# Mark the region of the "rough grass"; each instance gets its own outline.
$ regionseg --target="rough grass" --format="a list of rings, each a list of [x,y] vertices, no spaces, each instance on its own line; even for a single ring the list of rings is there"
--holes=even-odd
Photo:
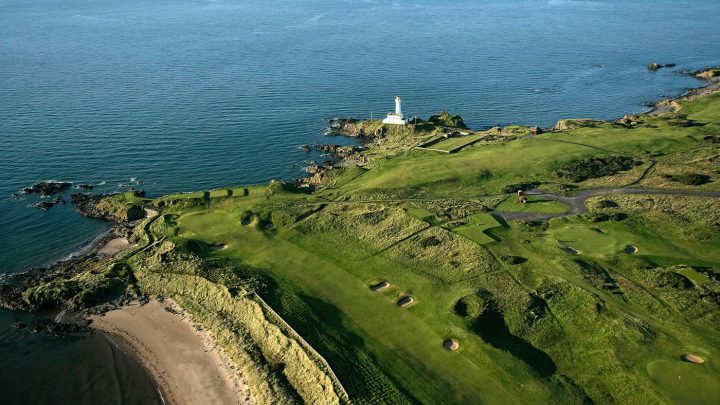
[[[717,403],[713,383],[720,375],[715,357],[720,349],[720,253],[718,200],[711,198],[621,194],[588,199],[588,216],[553,219],[543,224],[518,221],[500,226],[485,213],[490,209],[558,213],[568,210],[560,203],[530,199],[529,205],[500,194],[510,185],[537,183],[563,188],[554,173],[577,162],[603,161],[611,155],[647,162],[626,171],[576,183],[578,188],[623,186],[629,184],[717,189],[717,181],[697,186],[661,180],[663,174],[708,173],[719,144],[705,139],[720,124],[720,97],[710,96],[691,103],[680,102],[682,116],[635,117],[631,124],[572,121],[565,130],[526,138],[503,137],[447,155],[407,152],[411,146],[433,135],[405,128],[389,134],[376,151],[378,158],[364,169],[340,171],[331,185],[315,194],[304,194],[280,185],[211,191],[162,198],[164,214],[148,227],[153,235],[138,234],[138,239],[155,245],[129,259],[144,290],[169,293],[210,327],[247,374],[260,402],[334,402],[339,398],[331,378],[300,340],[246,294],[254,290],[332,366],[354,403],[679,403],[692,391],[694,403]],[[684,352],[698,353],[709,359],[702,367],[679,362]],[[457,339],[461,348],[451,353],[441,346],[447,338]],[[415,305],[399,309],[397,299],[410,294]],[[375,293],[369,287],[383,279],[392,287]],[[571,246],[580,253],[571,256],[559,247]],[[637,254],[624,253],[626,245],[638,246]],[[489,244],[488,228],[499,242]],[[224,250],[208,249],[213,244],[224,244]]]

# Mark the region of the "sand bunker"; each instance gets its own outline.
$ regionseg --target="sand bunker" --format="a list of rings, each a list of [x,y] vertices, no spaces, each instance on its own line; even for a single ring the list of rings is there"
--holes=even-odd
[[[624,250],[625,253],[629,254],[633,254],[637,253],[638,249],[637,247],[630,245],[628,245]]]
[[[568,246],[561,246],[560,249],[569,254],[575,255],[580,253],[576,250]]]
[[[111,240],[97,252],[106,255],[112,255],[121,251],[126,248],[129,244],[128,238],[116,238]]]
[[[446,339],[443,344],[443,347],[448,350],[453,351],[457,350],[459,347],[459,343],[457,340],[453,339]]]
[[[414,302],[414,298],[410,296],[406,296],[401,298],[397,301],[397,305],[403,308],[408,306],[412,304]]]
[[[264,228],[270,230],[270,229],[274,229],[275,227],[273,223],[266,223],[264,226]]]
[[[251,219],[250,218],[246,218],[241,221],[241,225],[246,226],[250,224],[251,223]]]
[[[383,281],[371,286],[371,289],[376,292],[379,292],[384,290],[390,287],[390,284],[386,281],[383,280]]]
[[[227,248],[227,245],[223,244],[214,244],[209,246],[210,250],[215,251],[223,250]]]
[[[705,361],[702,357],[692,354],[687,353],[682,356],[682,360],[692,363],[697,364],[703,364]]]

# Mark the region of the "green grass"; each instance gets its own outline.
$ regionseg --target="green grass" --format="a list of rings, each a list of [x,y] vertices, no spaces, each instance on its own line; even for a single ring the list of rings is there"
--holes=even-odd
[[[624,248],[629,245],[637,245],[629,235],[615,230],[608,230],[604,227],[593,226],[585,224],[568,224],[552,230],[552,236],[561,246],[568,246],[578,251],[582,254],[590,256],[602,256],[617,255],[623,252]],[[643,250],[644,247],[638,247]]]
[[[425,195],[443,195],[451,190],[456,195],[494,194],[499,192],[505,185],[533,181],[559,181],[553,174],[554,170],[569,162],[592,156],[606,156],[621,153],[626,156],[647,159],[648,153],[653,151],[654,159],[664,161],[673,155],[702,145],[701,137],[708,130],[701,127],[680,127],[669,125],[666,118],[646,118],[647,124],[655,127],[646,126],[630,129],[608,125],[579,128],[564,132],[543,134],[530,139],[520,139],[488,145],[470,147],[452,155],[430,154],[418,152],[402,155],[378,163],[372,171],[343,186],[341,190],[352,193],[363,193],[369,190],[399,190],[411,188],[422,188]],[[689,118],[706,122],[719,123],[720,97],[715,95],[686,106]],[[626,179],[614,182],[609,176],[604,186],[621,186],[627,183]],[[473,181],[477,173],[489,173],[482,182]],[[717,188],[717,182],[711,186]]]
[[[544,213],[564,213],[569,211],[569,207],[562,203],[555,201],[542,199],[537,197],[529,196],[527,198],[527,202],[523,204],[519,200],[515,195],[509,197],[496,207],[496,210],[502,212],[521,212]]]
[[[413,217],[424,221],[432,224],[436,222],[433,214],[427,210],[423,208],[410,208],[406,210],[407,214]]]
[[[446,139],[442,140],[429,147],[442,150],[451,151],[481,139],[484,135],[468,135],[466,136],[453,137]]]
[[[340,258],[347,257],[349,246],[343,247],[344,256],[334,259],[331,254],[320,246],[338,249],[326,244],[318,245],[317,234],[310,238],[295,234],[271,236],[260,230],[239,225],[239,218],[230,212],[215,211],[211,213],[199,212],[183,216],[179,220],[182,236],[189,238],[201,237],[207,243],[222,243],[228,246],[221,254],[241,258],[246,263],[270,272],[280,284],[321,300],[337,310],[354,325],[349,332],[365,337],[367,349],[377,357],[391,380],[413,393],[413,397],[425,402],[449,398],[459,402],[468,402],[509,399],[518,395],[516,389],[501,382],[511,377],[506,371],[493,365],[488,356],[478,349],[484,345],[478,338],[458,330],[452,334],[463,336],[468,347],[459,353],[448,353],[441,346],[449,331],[443,322],[427,322],[436,318],[421,314],[424,306],[431,306],[437,293],[425,294],[436,288],[416,276],[410,277],[399,263],[383,263],[370,272],[365,266],[349,265]],[[386,279],[400,291],[412,293],[417,299],[417,304],[410,309],[401,309],[394,304],[396,297],[372,293],[367,286],[367,281],[377,277]],[[547,396],[546,390],[532,382],[526,385],[529,397],[538,400]],[[358,257],[368,253],[355,251]],[[484,382],[481,387],[474,383],[479,380]],[[472,340],[481,346],[471,345]],[[516,372],[525,373],[520,367]],[[442,308],[442,315],[448,308]],[[325,325],[335,327],[343,325]]]
[[[700,274],[692,268],[683,268],[678,272],[694,282],[697,286],[703,286],[707,284],[709,280],[706,276]]]
[[[639,117],[632,129],[610,123],[599,123],[527,138],[503,137],[469,146],[451,155],[409,150],[413,145],[440,132],[416,133],[409,128],[397,128],[365,156],[376,157],[367,166],[328,172],[326,186],[310,194],[283,183],[234,189],[230,198],[226,187],[206,192],[168,196],[152,201],[164,212],[149,228],[148,242],[163,239],[130,261],[141,276],[150,271],[163,275],[153,285],[175,278],[201,277],[224,297],[255,291],[329,363],[355,403],[669,403],[680,402],[717,403],[718,391],[712,383],[720,378],[717,356],[720,351],[720,282],[712,277],[720,268],[719,212],[717,198],[614,194],[588,199],[589,215],[555,218],[545,222],[514,221],[501,223],[485,211],[562,214],[570,208],[561,203],[532,196],[522,205],[514,194],[504,199],[502,190],[511,185],[540,181],[545,189],[570,190],[628,185],[668,187],[661,174],[711,171],[720,146],[703,139],[706,133],[720,129],[720,97],[712,96],[683,105],[682,113],[699,125],[682,127],[683,116]],[[224,340],[241,360],[270,343],[274,358],[252,374],[257,382],[270,375],[265,393],[277,388],[291,403],[295,384],[310,398],[315,392],[295,366],[286,382],[275,340],[291,335],[284,333],[264,340],[259,328],[253,337],[231,336]],[[615,155],[629,156],[645,163],[620,174],[575,182],[553,174],[572,160]],[[223,316],[212,312],[219,300],[185,283],[174,291],[188,307],[205,312],[209,322],[233,334],[244,327],[222,324]],[[678,361],[683,352],[699,353],[708,360],[702,367]],[[458,339],[461,349],[451,353],[441,346],[446,338]],[[252,327],[251,312],[232,307],[236,317]],[[453,148],[468,137],[442,140],[434,147]],[[411,307],[399,308],[396,301],[409,294],[416,300]],[[383,279],[392,285],[386,290],[374,293],[369,287]],[[64,293],[60,284],[46,288],[48,295]],[[718,181],[702,185],[703,190],[718,190]],[[224,244],[226,249],[212,251],[207,244]],[[628,244],[639,248],[635,255],[624,252]],[[579,251],[576,255],[562,251],[563,245]],[[378,122],[366,122],[367,129],[378,128]]]
[[[647,364],[647,372],[650,378],[659,389],[663,391],[673,403],[714,404],[720,397],[720,386],[717,382],[716,375],[712,370],[713,366],[703,365],[697,365],[682,361],[678,358],[670,360],[656,360]]]
[[[467,224],[453,228],[454,232],[479,244],[485,244],[497,241],[487,232],[491,229],[501,226],[493,216],[488,214],[477,214],[466,218],[462,221]]]

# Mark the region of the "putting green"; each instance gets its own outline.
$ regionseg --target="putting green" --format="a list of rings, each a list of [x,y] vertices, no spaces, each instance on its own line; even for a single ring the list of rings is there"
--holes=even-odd
[[[419,219],[431,224],[435,223],[435,219],[433,214],[427,210],[422,208],[410,208],[405,211],[410,216]]]
[[[454,228],[453,231],[458,234],[469,239],[478,244],[485,244],[497,241],[487,233],[487,230],[500,226],[496,219],[491,215],[487,214],[476,214],[466,218],[465,221],[468,224]]]
[[[656,360],[647,364],[647,371],[651,380],[659,390],[676,403],[711,404],[716,404],[720,398],[720,384],[718,384],[716,375],[710,371],[708,365],[701,365],[683,362],[678,356],[678,360]]]
[[[555,240],[562,245],[570,247],[586,255],[613,255],[622,253],[624,250],[632,241],[626,238],[624,234],[618,232],[606,230],[602,228],[586,224],[567,224],[559,228],[552,230],[552,235]]]
[[[556,201],[546,200],[531,196],[527,196],[527,202],[523,204],[519,200],[515,195],[509,197],[496,207],[496,210],[502,212],[521,212],[544,213],[550,214],[561,213],[569,212],[569,207],[565,204]]]

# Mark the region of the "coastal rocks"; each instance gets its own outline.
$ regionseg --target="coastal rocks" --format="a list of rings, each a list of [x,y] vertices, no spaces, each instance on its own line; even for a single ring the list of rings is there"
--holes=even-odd
[[[63,310],[53,318],[49,318],[43,315],[34,318],[28,321],[22,321],[14,323],[14,327],[18,329],[28,329],[35,333],[41,333],[58,336],[62,336],[81,333],[90,331],[89,327],[90,321],[84,318],[82,314],[70,311]]]
[[[332,144],[316,144],[312,145],[301,145],[300,148],[304,151],[309,152],[313,150],[317,151],[331,154],[336,155],[341,158],[348,156],[352,154],[366,150],[364,147],[355,145],[344,146],[340,145]]]
[[[671,68],[676,66],[676,64],[675,63],[661,64],[655,62],[648,65],[648,70],[655,71],[656,71],[662,68]]]
[[[605,123],[604,121],[589,119],[560,119],[553,128],[553,129],[557,131],[564,131],[573,129],[577,128],[590,127],[596,127]]]
[[[375,138],[384,136],[387,130],[385,126],[378,121],[373,121],[369,120],[359,121],[351,117],[350,118],[344,119],[339,118],[334,121],[326,132],[326,135],[341,135],[350,137],[367,138]]]
[[[41,201],[34,205],[37,208],[46,211],[53,207],[54,205],[54,203],[49,201]]]
[[[89,322],[86,321],[86,325],[79,325],[71,323],[70,324],[64,323],[59,323],[52,320],[40,318],[34,320],[25,327],[30,327],[33,333],[42,333],[57,336],[63,336],[76,334],[90,331]]]
[[[58,204],[63,206],[66,202],[62,197],[58,196],[54,200],[50,201],[41,201],[35,204],[34,207],[46,211],[50,209],[54,206]]]
[[[429,122],[439,126],[466,129],[467,127],[464,122],[462,118],[458,115],[452,115],[447,111],[443,111],[438,115],[434,115],[429,118],[428,121]]]
[[[365,136],[365,133],[359,125],[359,121],[351,116],[347,118],[335,118],[328,121],[328,127],[323,135],[330,136],[334,136],[341,135],[355,137]]]
[[[142,206],[134,204],[125,204],[119,203],[115,204],[107,198],[111,195],[93,195],[82,193],[75,193],[71,195],[71,201],[77,211],[83,215],[89,217],[102,219],[114,222],[126,223],[138,220],[144,218],[146,214]],[[138,197],[145,195],[141,190],[136,190]]]
[[[37,194],[41,196],[49,196],[60,193],[66,190],[72,186],[72,183],[68,182],[60,181],[43,181],[35,184],[29,187],[24,188],[24,192],[27,194]]]
[[[83,190],[90,190],[94,188],[96,186],[89,184],[85,183],[77,185],[77,188]]]
[[[720,77],[720,69],[708,69],[706,70],[700,71],[695,73],[695,76],[702,79],[709,79],[717,77]]]

